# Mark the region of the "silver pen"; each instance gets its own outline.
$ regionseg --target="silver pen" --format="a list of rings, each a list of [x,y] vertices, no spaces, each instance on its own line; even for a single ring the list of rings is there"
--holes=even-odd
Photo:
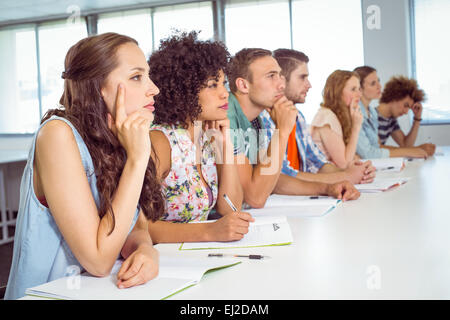
[[[232,202],[226,194],[223,195],[223,196],[225,200],[230,207],[234,212],[238,211]]]

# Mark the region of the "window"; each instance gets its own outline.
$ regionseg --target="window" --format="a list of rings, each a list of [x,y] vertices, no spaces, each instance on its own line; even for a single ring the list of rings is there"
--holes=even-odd
[[[109,32],[114,32],[126,35],[131,37],[138,41],[140,47],[143,51],[147,59],[151,53],[153,48],[152,35],[151,9],[146,9],[144,10],[140,10],[126,11],[117,13],[105,14],[99,15],[97,27],[98,34]]]
[[[24,26],[16,28],[0,30],[0,65],[0,95],[1,99],[0,112],[0,133],[16,134],[23,133],[33,133],[39,122],[39,106],[37,78],[37,66],[35,36],[35,26]]]
[[[159,7],[155,8],[154,15],[153,14],[154,24],[155,50],[157,50],[160,44],[160,40],[166,38],[172,34],[174,30],[186,31],[188,32],[194,30],[199,31],[200,29],[199,39],[204,40],[214,39],[214,32],[211,2],[199,2],[197,3]]]
[[[450,28],[450,2],[447,0],[415,0],[413,9],[415,14],[414,18],[415,22],[415,67],[415,73],[419,86],[425,91],[427,100],[423,105],[424,107],[422,117],[425,123],[450,123],[450,64],[448,60],[450,55],[450,44],[445,35]]]
[[[308,66],[312,88],[309,90],[305,105],[300,108],[308,124],[311,122],[322,101],[322,92],[328,76],[337,69],[352,70],[356,67],[364,64],[362,17],[361,0],[342,0],[338,1],[332,0],[295,0],[292,4],[292,15],[293,45],[295,50],[303,51],[310,59]]]
[[[226,44],[231,54],[234,54],[244,48],[249,48],[253,47],[274,50],[278,48],[291,48],[290,31],[289,2],[287,0],[279,1],[265,0],[267,1],[253,1],[231,0],[226,2],[225,13],[225,24]]]
[[[55,108],[59,106],[59,101],[63,92],[64,84],[61,74],[64,70],[64,62],[66,54],[70,47],[83,38],[87,37],[87,30],[83,19],[78,22],[63,21],[55,22],[43,24],[38,26],[39,40],[39,55],[41,92],[42,110],[42,115],[49,109]]]

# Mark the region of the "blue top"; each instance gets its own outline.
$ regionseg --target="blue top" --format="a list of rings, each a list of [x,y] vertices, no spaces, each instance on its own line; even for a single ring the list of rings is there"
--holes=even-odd
[[[87,147],[76,129],[68,120],[53,115],[39,127],[34,136],[27,162],[21,181],[19,210],[16,222],[12,263],[5,295],[5,299],[17,299],[23,297],[26,289],[72,274],[75,266],[81,271],[83,269],[73,254],[58,228],[49,209],[41,204],[35,194],[33,184],[33,168],[36,140],[39,130],[48,122],[54,120],[62,120],[71,127],[78,146],[82,161],[95,203],[99,207],[99,198],[92,159]],[[130,231],[132,230],[139,214],[139,210],[136,211]]]
[[[295,137],[301,163],[301,171],[304,172],[317,173],[328,161],[326,157],[312,139],[312,137],[307,128],[307,125],[303,114],[298,110],[296,122],[296,128]],[[268,112],[265,109],[260,116],[261,117],[268,136],[269,141],[276,127]],[[282,169],[281,172],[287,175],[296,177],[299,171],[291,167],[289,160],[287,158],[287,151],[284,156]]]
[[[363,122],[359,134],[356,152],[362,159],[377,158],[387,158],[391,155],[388,149],[381,148],[379,144],[378,129],[378,114],[375,108],[369,105],[369,114],[367,113],[365,108],[361,101],[359,103],[361,111],[363,115]]]

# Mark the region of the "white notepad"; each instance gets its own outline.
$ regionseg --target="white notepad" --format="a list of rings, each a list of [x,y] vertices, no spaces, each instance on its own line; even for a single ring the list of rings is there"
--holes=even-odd
[[[371,193],[388,191],[406,183],[411,178],[375,178],[375,179],[372,183],[364,184],[356,184],[355,187],[357,190],[363,193]]]
[[[392,158],[388,158],[368,159],[363,160],[365,161],[370,160],[377,171],[399,172],[400,171],[405,167],[405,159],[402,157],[396,157]]]
[[[110,276],[101,278],[92,276],[87,273],[77,276],[80,278],[68,277],[61,278],[26,290],[26,295],[31,295],[48,298],[58,299],[85,300],[154,300],[165,299],[185,289],[198,283],[206,272],[211,270],[233,266],[242,262],[231,259],[188,258],[182,257],[173,257],[161,256],[158,276],[154,279],[142,285],[124,289],[118,289],[116,284],[117,280],[117,274],[123,261],[117,261],[112,271]]]
[[[275,194],[269,197],[264,207],[265,208],[245,210],[253,216],[277,216],[282,215],[292,217],[316,217],[323,216],[333,210],[342,201],[335,198],[326,196],[319,196],[315,197],[305,196],[279,195]]]
[[[293,239],[291,230],[288,222],[285,216],[272,217],[266,216],[264,217],[256,217],[254,222],[250,223],[249,232],[245,235],[243,239],[237,241],[223,242],[190,242],[184,243],[180,246],[180,250],[212,249],[241,248],[267,246],[286,245],[292,243]]]

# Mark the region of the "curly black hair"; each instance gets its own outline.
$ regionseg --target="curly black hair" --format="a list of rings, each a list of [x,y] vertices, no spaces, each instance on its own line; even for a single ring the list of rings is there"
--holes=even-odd
[[[187,128],[189,124],[197,120],[202,110],[198,100],[199,91],[205,87],[209,78],[214,77],[218,80],[220,69],[226,74],[230,56],[225,45],[217,41],[199,41],[197,31],[178,33],[161,41],[159,49],[151,55],[148,62],[150,69],[150,77],[160,90],[160,94],[155,97],[154,123],[161,124],[175,124]]]

